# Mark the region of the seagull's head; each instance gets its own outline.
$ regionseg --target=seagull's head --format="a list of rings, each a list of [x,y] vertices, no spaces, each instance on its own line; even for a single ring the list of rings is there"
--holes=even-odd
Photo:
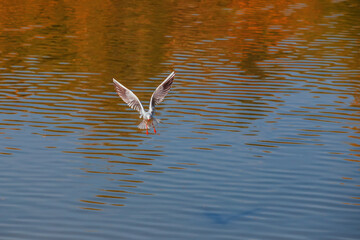
[[[144,115],[144,120],[147,120],[148,121],[152,118],[150,113],[146,112]]]

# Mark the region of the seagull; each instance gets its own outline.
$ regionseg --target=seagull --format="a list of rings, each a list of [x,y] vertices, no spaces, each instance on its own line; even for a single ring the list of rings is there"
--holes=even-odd
[[[175,73],[174,70],[156,89],[152,95],[149,106],[149,109],[146,113],[140,101],[136,95],[130,90],[113,78],[113,82],[117,93],[124,102],[131,108],[138,111],[140,114],[140,118],[143,118],[142,122],[138,126],[139,129],[146,129],[146,134],[148,134],[149,127],[153,127],[155,135],[156,133],[155,125],[159,123],[160,121],[154,117],[155,113],[155,106],[163,101],[165,97],[168,93],[171,88],[174,79]]]

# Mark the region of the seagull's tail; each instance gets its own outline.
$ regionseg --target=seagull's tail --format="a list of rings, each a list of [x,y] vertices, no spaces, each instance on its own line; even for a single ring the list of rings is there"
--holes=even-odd
[[[160,120],[155,118],[154,118],[150,121],[143,120],[138,126],[139,129],[150,129],[150,127],[153,127],[160,123]]]
[[[138,126],[139,129],[149,129],[149,127],[146,122],[146,120],[143,120]]]

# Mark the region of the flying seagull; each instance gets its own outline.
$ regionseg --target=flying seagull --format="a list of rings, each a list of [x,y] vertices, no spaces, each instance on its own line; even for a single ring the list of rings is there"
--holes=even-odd
[[[165,97],[171,88],[174,79],[175,73],[174,70],[156,89],[152,95],[149,106],[149,109],[146,113],[140,101],[136,95],[130,90],[121,84],[113,78],[113,82],[115,87],[115,89],[118,94],[127,105],[133,109],[137,110],[140,114],[140,118],[143,118],[142,122],[138,126],[139,129],[146,129],[146,134],[148,134],[148,129],[153,126],[154,130],[154,133],[156,133],[155,125],[159,123],[160,121],[154,117],[155,113],[155,106],[163,101]]]

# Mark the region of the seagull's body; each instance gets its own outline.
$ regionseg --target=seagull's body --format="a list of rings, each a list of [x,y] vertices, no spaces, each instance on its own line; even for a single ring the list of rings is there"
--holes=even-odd
[[[155,113],[155,106],[163,101],[170,89],[174,80],[175,72],[172,72],[156,89],[152,95],[149,106],[149,110],[146,112],[137,96],[130,90],[118,82],[117,80],[113,79],[114,86],[116,91],[123,101],[128,104],[128,106],[136,110],[140,113],[140,118],[143,118],[143,121],[137,127],[141,129],[146,129],[146,134],[148,134],[148,129],[153,126],[154,130],[154,133],[156,133],[155,125],[160,122],[154,117]]]

